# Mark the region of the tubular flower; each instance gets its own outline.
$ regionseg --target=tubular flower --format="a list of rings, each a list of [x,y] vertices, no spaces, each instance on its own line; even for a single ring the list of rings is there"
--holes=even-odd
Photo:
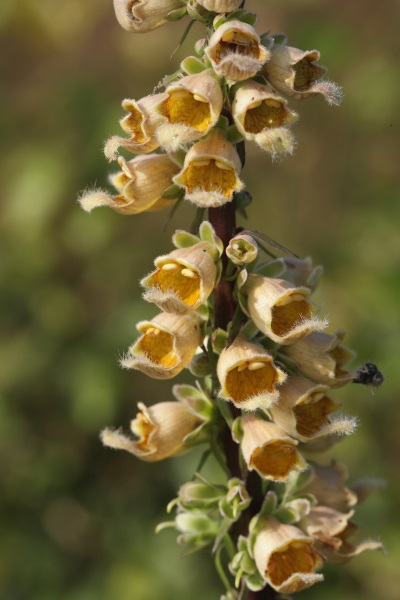
[[[145,154],[151,152],[159,147],[159,142],[156,136],[156,128],[163,121],[162,117],[153,110],[153,106],[157,104],[168,96],[164,93],[147,96],[139,100],[125,99],[122,103],[122,107],[129,113],[120,120],[121,127],[126,133],[130,134],[130,138],[125,138],[118,136],[113,136],[108,139],[104,148],[104,153],[108,160],[115,160],[118,154],[118,150],[121,146],[130,152],[136,154]]]
[[[337,409],[340,405],[329,398],[326,394],[329,387],[315,383],[292,374],[280,388],[279,402],[270,408],[271,419],[294,438],[304,442],[323,436],[340,433],[350,433],[354,430],[355,424],[351,419],[330,420],[329,415]]]
[[[211,12],[221,13],[225,13],[232,12],[237,9],[238,9],[242,1],[243,0],[197,0],[197,3],[204,7],[206,9]]]
[[[357,531],[357,526],[349,520],[353,515],[355,511],[351,511],[346,514],[325,506],[317,506],[311,508],[310,513],[299,522],[299,527],[309,535],[314,538],[314,544],[317,549],[325,558],[329,562],[336,564],[343,564],[347,562],[355,556],[367,550],[384,550],[383,545],[379,542],[372,540],[365,540],[354,545],[348,542],[348,538],[353,536]]]
[[[287,126],[293,123],[298,119],[298,114],[287,108],[287,100],[277,94],[276,90],[269,84],[263,85],[251,80],[243,84],[236,92],[232,108],[232,113],[236,126],[245,139],[253,141],[263,149],[268,152],[274,157],[281,154],[292,153],[294,148],[294,138]]]
[[[180,0],[114,0],[114,8],[118,22],[125,30],[138,33],[146,33],[159,27],[167,22],[166,18],[170,12],[184,6],[184,2]]]
[[[183,314],[195,310],[206,301],[213,290],[217,271],[213,258],[208,250],[210,244],[206,242],[201,242],[188,248],[177,249],[164,256],[156,258],[155,263],[157,269],[144,278],[141,283],[146,289],[144,296],[145,300],[153,302],[163,310],[170,313]]]
[[[230,346],[221,352],[217,366],[217,373],[221,388],[219,395],[223,399],[232,401],[236,407],[251,410],[259,408],[268,409],[277,401],[279,394],[277,387],[286,379],[286,374],[275,365],[272,358],[265,349],[238,336]]]
[[[179,316],[166,313],[161,313],[150,321],[142,321],[137,324],[137,329],[142,335],[129,349],[129,353],[121,362],[122,367],[130,369],[137,369],[151,377],[158,379],[168,379],[176,376],[191,360],[201,340],[200,320],[194,314]]]
[[[164,122],[157,127],[157,138],[162,147],[169,151],[176,151],[183,145],[196,140],[207,134],[216,123],[220,115],[223,104],[223,98],[221,88],[212,73],[212,69],[208,69],[197,74],[185,77],[167,87],[166,94],[162,94],[159,103],[155,107],[155,111]]]
[[[305,99],[317,94],[322,94],[327,102],[332,105],[340,104],[342,97],[341,88],[336,84],[330,81],[322,80],[327,73],[327,68],[316,63],[320,59],[320,54],[317,50],[305,51],[295,48],[282,45],[274,45],[271,51],[271,55],[270,59],[263,69],[268,79],[274,87],[282,93],[297,100]]]
[[[108,206],[119,213],[127,215],[137,214],[142,212],[159,210],[174,203],[174,199],[167,199],[162,197],[167,188],[172,184],[171,178],[179,171],[179,167],[166,155],[152,155],[148,156],[139,156],[129,161],[120,157],[118,161],[123,170],[112,177],[112,183],[120,193],[114,196],[102,190],[94,190],[84,193],[78,200],[85,211],[89,212],[97,207]]]
[[[170,402],[163,402],[147,407],[142,403],[138,403],[139,411],[135,419],[131,421],[130,426],[131,432],[139,439],[135,440],[126,436],[119,430],[105,429],[102,433],[101,438],[104,445],[117,449],[123,449],[128,451],[144,461],[153,462],[161,460],[173,455],[182,454],[190,448],[185,446],[185,439],[205,422],[193,411],[188,402]]]
[[[262,477],[274,481],[285,481],[292,471],[302,471],[308,466],[302,457],[296,450],[297,441],[291,438],[279,427],[274,423],[268,422],[261,418],[251,414],[246,414],[239,418],[243,432],[243,436],[240,443],[241,450],[249,470],[255,469]]]
[[[294,526],[281,523],[272,518],[267,517],[262,519],[258,527],[258,532],[255,538],[253,550],[254,558],[258,569],[269,585],[279,592],[289,594],[306,588],[323,579],[322,574],[316,574],[314,571],[322,567],[324,560],[314,548],[312,537],[306,536],[301,530]]]
[[[242,81],[254,76],[260,70],[262,66],[270,57],[270,51],[260,44],[260,38],[253,27],[243,22],[236,20],[232,20],[226,22],[219,27],[210,38],[208,47],[206,48],[205,53],[211,62],[214,70],[219,76],[235,81]]]
[[[242,289],[248,296],[248,311],[257,328],[274,341],[281,344],[291,344],[298,339],[308,335],[313,331],[326,327],[327,323],[314,317],[315,308],[307,299],[310,293],[310,289],[303,287],[296,287],[284,280],[268,278],[258,275],[250,275]]]
[[[294,362],[296,366],[305,376],[318,383],[322,383],[334,388],[341,387],[353,379],[354,373],[346,371],[343,367],[356,356],[353,351],[341,344],[345,334],[341,329],[332,335],[321,332],[314,332],[305,338],[297,341],[292,345],[281,350]]]
[[[187,198],[200,207],[217,207],[232,200],[233,193],[242,189],[243,185],[238,176],[241,169],[240,158],[233,145],[226,140],[222,132],[218,128],[206,139],[194,144],[186,155],[183,168],[180,173],[173,178],[174,183],[185,188]]]
[[[257,244],[253,237],[245,234],[240,234],[232,238],[226,248],[226,253],[228,257],[234,264],[239,265],[248,264],[252,262],[257,258],[258,252]]]

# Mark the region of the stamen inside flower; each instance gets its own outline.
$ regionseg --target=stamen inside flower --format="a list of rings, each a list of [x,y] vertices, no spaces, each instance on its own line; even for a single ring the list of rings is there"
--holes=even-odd
[[[199,300],[201,289],[201,280],[200,276],[195,270],[176,262],[168,262],[156,271],[149,279],[146,285],[149,287],[155,287],[161,289],[162,292],[170,292],[175,295],[185,304],[190,307],[194,305]]]
[[[279,379],[277,371],[273,363],[266,361],[257,360],[253,361],[245,361],[228,371],[226,378],[225,387],[228,394],[234,401],[239,403],[247,399],[258,395],[262,393],[273,393],[275,390],[275,386]]]
[[[338,408],[338,404],[329,398],[323,393],[317,393],[315,394],[311,394],[306,400],[302,402],[294,408],[294,413],[296,420],[296,428],[299,434],[305,437],[311,437],[319,432],[322,428],[330,423],[328,415]]]
[[[296,541],[291,543],[287,548],[273,553],[268,563],[266,571],[271,581],[274,585],[278,586],[291,577],[294,573],[309,573],[313,571],[317,562],[318,555],[309,542]]]
[[[169,333],[161,330],[155,327],[149,326],[137,344],[137,351],[145,354],[149,361],[157,365],[167,368],[172,368],[180,361],[173,347],[173,336]]]
[[[199,159],[190,162],[183,174],[184,183],[187,188],[189,193],[200,190],[208,192],[216,192],[225,197],[230,198],[237,187],[237,178],[234,169],[228,164],[216,159]]]
[[[124,108],[129,111],[129,114],[120,121],[121,126],[137,143],[141,144],[147,141],[147,138],[144,134],[142,126],[146,117],[141,111],[137,109],[135,105],[131,103],[124,105]]]
[[[173,90],[169,92],[169,98],[164,101],[163,105],[163,111],[168,118],[169,122],[173,124],[182,124],[200,131],[205,131],[209,127],[211,120],[211,114],[209,102],[203,97],[197,94],[193,94],[186,90]]]
[[[136,442],[136,446],[146,453],[150,450],[150,434],[153,432],[154,428],[153,424],[150,422],[144,414],[139,412],[136,417],[131,423],[131,431],[140,439]]]
[[[272,317],[271,328],[274,334],[280,336],[284,336],[287,334],[298,325],[306,320],[311,318],[313,311],[312,305],[305,299],[304,295],[296,293],[294,293],[285,297],[274,305],[272,309]]]
[[[324,76],[327,69],[319,65],[314,62],[318,56],[314,53],[309,54],[311,55],[306,56],[295,64],[292,69],[295,71],[295,77],[293,86],[294,90],[302,92],[308,90],[313,84]]]
[[[288,121],[287,112],[283,103],[273,99],[264,99],[266,100],[256,102],[249,106],[244,119],[244,128],[246,132],[253,134],[259,133],[268,128],[274,128],[282,126]]]
[[[289,473],[298,463],[299,455],[293,443],[286,441],[276,440],[265,444],[254,451],[251,460],[251,465],[261,474],[265,477],[275,480],[285,480]]]

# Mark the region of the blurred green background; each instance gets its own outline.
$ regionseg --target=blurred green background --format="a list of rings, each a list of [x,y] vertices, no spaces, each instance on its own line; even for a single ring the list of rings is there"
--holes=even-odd
[[[145,465],[125,453],[102,449],[97,434],[105,425],[128,426],[138,400],[147,403],[170,399],[170,384],[149,380],[140,374],[119,370],[117,358],[135,338],[135,322],[157,312],[141,300],[138,280],[151,269],[154,256],[169,251],[172,228],[189,226],[194,209],[186,205],[164,232],[166,213],[123,217],[103,208],[87,216],[75,201],[78,192],[90,184],[106,185],[110,169],[102,155],[103,140],[118,132],[122,98],[148,95],[163,75],[174,71],[202,32],[200,25],[170,63],[169,58],[186,24],[176,23],[145,35],[128,34],[117,26],[110,0],[3,0],[0,5],[1,93],[1,267],[0,417],[1,519],[0,600],[90,600],[217,599],[222,591],[206,553],[183,558],[171,531],[154,536],[154,526],[165,517],[165,505],[197,465],[199,453],[153,465]],[[326,569],[326,583],[301,593],[300,598],[398,600],[400,548],[399,523],[400,482],[399,333],[400,251],[399,224],[399,82],[398,73],[400,4],[396,1],[355,0],[348,2],[305,0],[248,1],[246,5],[260,13],[259,31],[286,31],[290,44],[307,49],[318,48],[332,78],[345,88],[344,106],[331,109],[319,98],[296,106],[302,117],[295,130],[299,144],[295,156],[272,166],[269,158],[250,146],[243,175],[255,199],[248,223],[304,256],[310,254],[326,271],[316,299],[330,319],[332,331],[341,326],[347,331],[346,342],[357,350],[360,361],[373,360],[382,368],[387,381],[378,391],[351,385],[337,394],[348,413],[360,416],[359,431],[321,458],[326,462],[332,454],[347,462],[354,477],[369,475],[387,480],[387,487],[360,508],[357,521],[368,535],[383,540],[390,554],[366,553],[343,568]]]

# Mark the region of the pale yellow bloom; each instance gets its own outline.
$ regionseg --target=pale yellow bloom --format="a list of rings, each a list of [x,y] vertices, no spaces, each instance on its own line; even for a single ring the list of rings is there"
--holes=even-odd
[[[264,68],[264,72],[273,86],[283,94],[298,100],[305,99],[317,94],[322,94],[329,104],[340,104],[342,97],[342,93],[340,87],[333,82],[324,80],[327,71],[326,67],[316,64],[320,57],[320,53],[316,50],[308,51],[303,51],[299,49],[278,44],[272,47],[270,59]]]
[[[183,167],[179,174],[174,177],[173,181],[178,185],[185,188],[185,197],[199,207],[217,207],[231,201],[234,192],[243,189],[243,184],[239,178],[241,167],[240,159],[233,145],[227,141],[220,129],[216,129],[208,138],[194,144],[186,155]]]
[[[250,275],[242,289],[248,296],[248,311],[257,328],[274,341],[281,344],[290,344],[316,330],[323,329],[327,325],[326,321],[320,320],[313,316],[316,309],[307,299],[310,293],[310,289],[303,287],[296,287],[284,280],[268,278],[258,275]]]
[[[167,97],[166,93],[150,95],[138,100],[125,99],[122,103],[123,108],[129,113],[120,120],[121,128],[131,136],[127,139],[119,136],[113,136],[108,139],[104,148],[104,153],[108,160],[115,160],[118,154],[118,150],[121,146],[125,149],[134,154],[145,154],[151,152],[159,147],[159,142],[156,136],[156,128],[163,121],[162,117],[153,110],[154,106]]]
[[[174,199],[168,199],[161,197],[167,188],[172,185],[172,177],[179,171],[179,167],[166,155],[139,156],[129,161],[120,157],[118,161],[123,170],[112,177],[112,183],[120,193],[114,196],[105,191],[97,189],[83,193],[79,199],[80,204],[85,211],[90,212],[95,208],[102,206],[108,206],[119,213],[127,215],[137,214],[146,211],[159,210],[174,203]]]
[[[194,314],[179,316],[162,312],[150,321],[142,321],[137,324],[137,329],[142,335],[129,349],[129,353],[120,363],[125,368],[131,368],[140,370],[149,376],[158,379],[168,379],[177,375],[190,361],[194,355],[197,347],[201,342],[202,336],[200,326],[200,319]]]
[[[354,373],[349,372],[344,368],[346,364],[354,358],[355,354],[353,351],[341,344],[344,337],[344,331],[339,330],[332,335],[321,332],[314,332],[305,338],[297,341],[292,345],[286,347],[282,350],[295,364],[298,369],[307,377],[316,382],[325,384],[335,388],[340,387],[352,380]]]
[[[236,407],[251,410],[259,408],[268,409],[277,401],[279,395],[279,385],[286,379],[286,374],[274,364],[273,359],[265,349],[238,336],[230,346],[221,352],[217,366],[217,373],[221,387],[219,395],[223,399],[232,401]]]
[[[139,33],[144,33],[159,27],[167,22],[166,16],[172,11],[184,6],[184,2],[180,0],[114,0],[114,8],[118,22],[122,27],[128,31]]]
[[[126,436],[119,430],[105,429],[100,436],[105,446],[117,449],[123,449],[128,451],[144,461],[152,462],[161,460],[173,455],[181,454],[189,449],[185,445],[185,438],[201,425],[203,420],[191,410],[190,405],[184,402],[171,402],[160,402],[147,408],[143,403],[138,403],[139,411],[135,419],[131,421],[130,426],[131,432],[139,439],[135,440]]]
[[[339,418],[332,420],[329,415],[341,405],[326,396],[328,387],[308,380],[292,374],[281,387],[279,401],[271,407],[270,412],[271,418],[290,435],[296,439],[305,442],[324,436],[335,434],[348,434],[354,431],[355,423],[353,419]]]
[[[247,81],[236,91],[232,109],[232,115],[238,129],[245,139],[253,141],[263,149],[268,152],[274,157],[281,154],[292,153],[294,148],[294,138],[288,126],[292,124],[298,119],[298,115],[287,107],[287,100],[278,94],[276,90],[269,84],[263,85],[254,81]]]
[[[261,418],[252,414],[246,414],[239,418],[243,433],[240,443],[241,450],[249,470],[255,469],[261,476],[267,479],[275,481],[285,481],[292,471],[302,471],[307,467],[307,463],[298,452],[296,449],[297,441],[288,436],[283,430],[274,423],[268,422]]]
[[[162,147],[169,151],[176,151],[183,145],[197,140],[207,134],[216,123],[220,115],[223,104],[222,92],[219,84],[213,75],[212,70],[208,69],[197,74],[184,77],[168,86],[165,93],[154,109],[162,121],[157,128],[157,138]]]
[[[153,302],[163,310],[170,313],[183,314],[195,310],[206,301],[213,290],[217,271],[214,260],[209,251],[210,244],[206,242],[201,242],[190,247],[175,250],[168,254],[157,258],[154,263],[157,269],[144,278],[141,283],[146,289],[144,296],[145,300]]]
[[[205,53],[211,62],[213,68],[218,75],[234,81],[241,81],[253,77],[270,57],[270,51],[260,44],[260,39],[257,33],[253,27],[243,22],[236,20],[230,20],[221,25],[212,35]]]
[[[299,591],[308,587],[319,581],[323,580],[323,576],[314,572],[323,566],[324,560],[313,547],[313,539],[305,534],[295,526],[283,524],[270,517],[265,517],[259,525],[259,530],[254,542],[253,552],[255,561],[260,574],[265,578],[268,584],[280,593],[289,594]]]

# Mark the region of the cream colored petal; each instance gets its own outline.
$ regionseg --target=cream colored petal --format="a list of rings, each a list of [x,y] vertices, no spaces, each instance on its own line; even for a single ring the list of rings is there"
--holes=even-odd
[[[230,346],[222,351],[217,364],[217,373],[221,387],[219,395],[223,399],[232,401],[237,407],[249,410],[254,410],[258,408],[268,409],[276,402],[279,396],[279,386],[286,379],[286,374],[274,364],[271,355],[259,345],[251,343],[238,336]]]
[[[307,464],[295,448],[297,442],[291,438],[281,429],[275,424],[264,420],[257,416],[250,414],[246,414],[240,417],[243,433],[243,437],[241,441],[241,450],[249,470],[255,469],[261,476],[267,479],[275,481],[285,481],[289,475],[291,471],[300,471],[306,468]]]
[[[316,50],[305,51],[295,48],[282,45],[274,45],[271,51],[271,55],[270,59],[264,68],[266,74],[272,85],[282,93],[298,100],[305,99],[316,94],[322,94],[329,104],[340,104],[342,97],[341,88],[334,83],[323,79],[327,71],[326,67],[317,64],[321,54]]]
[[[114,0],[114,8],[118,22],[125,30],[137,33],[144,33],[159,27],[168,21],[166,19],[168,13],[183,6],[181,0]]]
[[[262,66],[270,57],[270,51],[260,44],[260,39],[254,28],[247,24],[236,20],[232,20],[225,23],[218,28],[211,37],[208,46],[205,51],[212,64],[213,68],[218,75],[234,81],[242,81],[254,76],[258,72]]]
[[[202,339],[199,318],[193,314],[179,316],[166,313],[161,313],[150,321],[143,321],[138,323],[137,328],[142,335],[129,349],[129,353],[121,362],[122,367],[140,370],[149,376],[158,379],[168,379],[175,376],[189,363]]]
[[[323,579],[322,575],[315,574],[314,571],[320,568],[323,564],[323,559],[315,550],[312,545],[313,539],[294,526],[283,524],[272,518],[264,518],[261,525],[260,530],[255,540],[253,552],[256,564],[260,573],[274,589],[282,593],[293,593],[301,590]]]
[[[351,380],[353,375],[344,368],[346,364],[354,358],[355,354],[353,351],[341,344],[344,335],[344,331],[338,331],[332,335],[321,332],[314,332],[305,338],[297,341],[292,345],[281,349],[295,364],[300,371],[307,377],[316,382],[322,383],[334,388],[343,386]]]
[[[307,299],[310,293],[309,289],[302,287],[295,287],[285,280],[268,278],[257,275],[249,275],[245,285],[242,289],[248,296],[248,311],[257,328],[274,341],[281,344],[290,344],[316,330],[322,329],[327,326],[326,321],[320,320],[313,316],[315,308]]]
[[[227,141],[221,131],[217,129],[210,137],[193,145],[186,156],[182,170],[173,179],[174,183],[185,188],[185,197],[199,206],[205,207],[221,205],[232,200],[233,193],[242,189],[243,185],[238,176],[241,168],[241,163],[234,146]]]
[[[170,313],[181,314],[196,310],[199,306],[205,302],[213,290],[216,276],[216,267],[213,259],[208,250],[209,246],[208,242],[202,242],[191,247],[175,250],[168,254],[157,258],[154,263],[157,269],[144,278],[141,283],[146,289],[144,297],[147,301],[153,302],[163,310]]]
[[[319,504],[328,506],[341,512],[345,512],[357,505],[357,495],[352,490],[345,486],[348,476],[347,467],[343,464],[333,460],[327,465],[319,465],[315,463],[311,463],[311,478],[300,491],[309,493],[315,496]]]

